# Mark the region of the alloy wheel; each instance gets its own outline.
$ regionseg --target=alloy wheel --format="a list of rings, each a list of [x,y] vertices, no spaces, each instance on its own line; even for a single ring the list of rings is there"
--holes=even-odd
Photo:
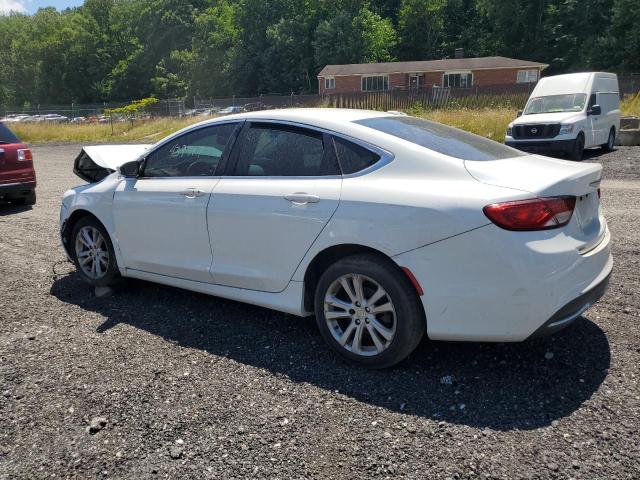
[[[379,283],[369,277],[359,274],[347,274],[338,278],[331,284],[326,293],[324,303],[324,312],[325,320],[334,339],[346,350],[357,355],[368,356],[378,355],[389,347],[395,335],[397,322],[396,313],[393,303],[389,295]]]
[[[92,226],[83,226],[78,232],[76,237],[75,246],[76,254],[79,265],[85,275],[94,280],[99,279],[106,275],[109,263],[109,252],[106,241],[99,230]]]

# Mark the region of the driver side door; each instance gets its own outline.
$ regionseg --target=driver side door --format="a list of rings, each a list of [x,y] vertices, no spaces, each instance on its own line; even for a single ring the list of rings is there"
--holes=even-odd
[[[212,190],[218,182],[217,170],[228,154],[239,124],[235,122],[208,126],[192,130],[167,142],[151,152],[144,158],[141,174],[136,178],[126,178],[118,187],[114,195],[113,211],[116,237],[124,260],[124,268],[196,281],[211,282],[209,270],[212,259],[207,223],[206,212]]]

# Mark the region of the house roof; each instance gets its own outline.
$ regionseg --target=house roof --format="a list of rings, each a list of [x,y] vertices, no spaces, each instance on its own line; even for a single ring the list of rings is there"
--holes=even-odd
[[[377,63],[334,65],[327,65],[319,73],[317,77],[334,76],[380,74],[396,73],[423,72],[454,70],[468,70],[514,68],[547,68],[548,64],[497,56],[489,57],[467,58],[419,61]]]

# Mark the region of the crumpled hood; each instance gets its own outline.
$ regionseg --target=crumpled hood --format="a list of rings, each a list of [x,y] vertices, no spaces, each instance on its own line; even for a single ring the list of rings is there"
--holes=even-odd
[[[131,145],[110,145],[88,146],[83,147],[83,150],[97,165],[114,170],[119,166],[130,161],[136,160],[148,149],[153,145],[147,144],[133,144]]]
[[[147,144],[133,144],[131,145],[110,145],[88,146],[83,147],[80,153],[76,158],[74,164],[74,173],[87,182],[92,183],[100,181],[108,175],[112,173],[121,165],[128,162],[136,160],[147,150],[153,145]]]

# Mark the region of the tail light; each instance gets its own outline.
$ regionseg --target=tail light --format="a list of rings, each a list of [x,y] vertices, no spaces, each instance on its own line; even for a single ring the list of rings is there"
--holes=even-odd
[[[30,149],[18,149],[17,151],[17,155],[18,161],[32,161],[33,159],[32,153]]]
[[[570,220],[575,207],[576,198],[571,196],[539,198],[492,204],[484,207],[483,212],[492,222],[503,229],[515,231],[529,231],[553,229],[566,225]]]

